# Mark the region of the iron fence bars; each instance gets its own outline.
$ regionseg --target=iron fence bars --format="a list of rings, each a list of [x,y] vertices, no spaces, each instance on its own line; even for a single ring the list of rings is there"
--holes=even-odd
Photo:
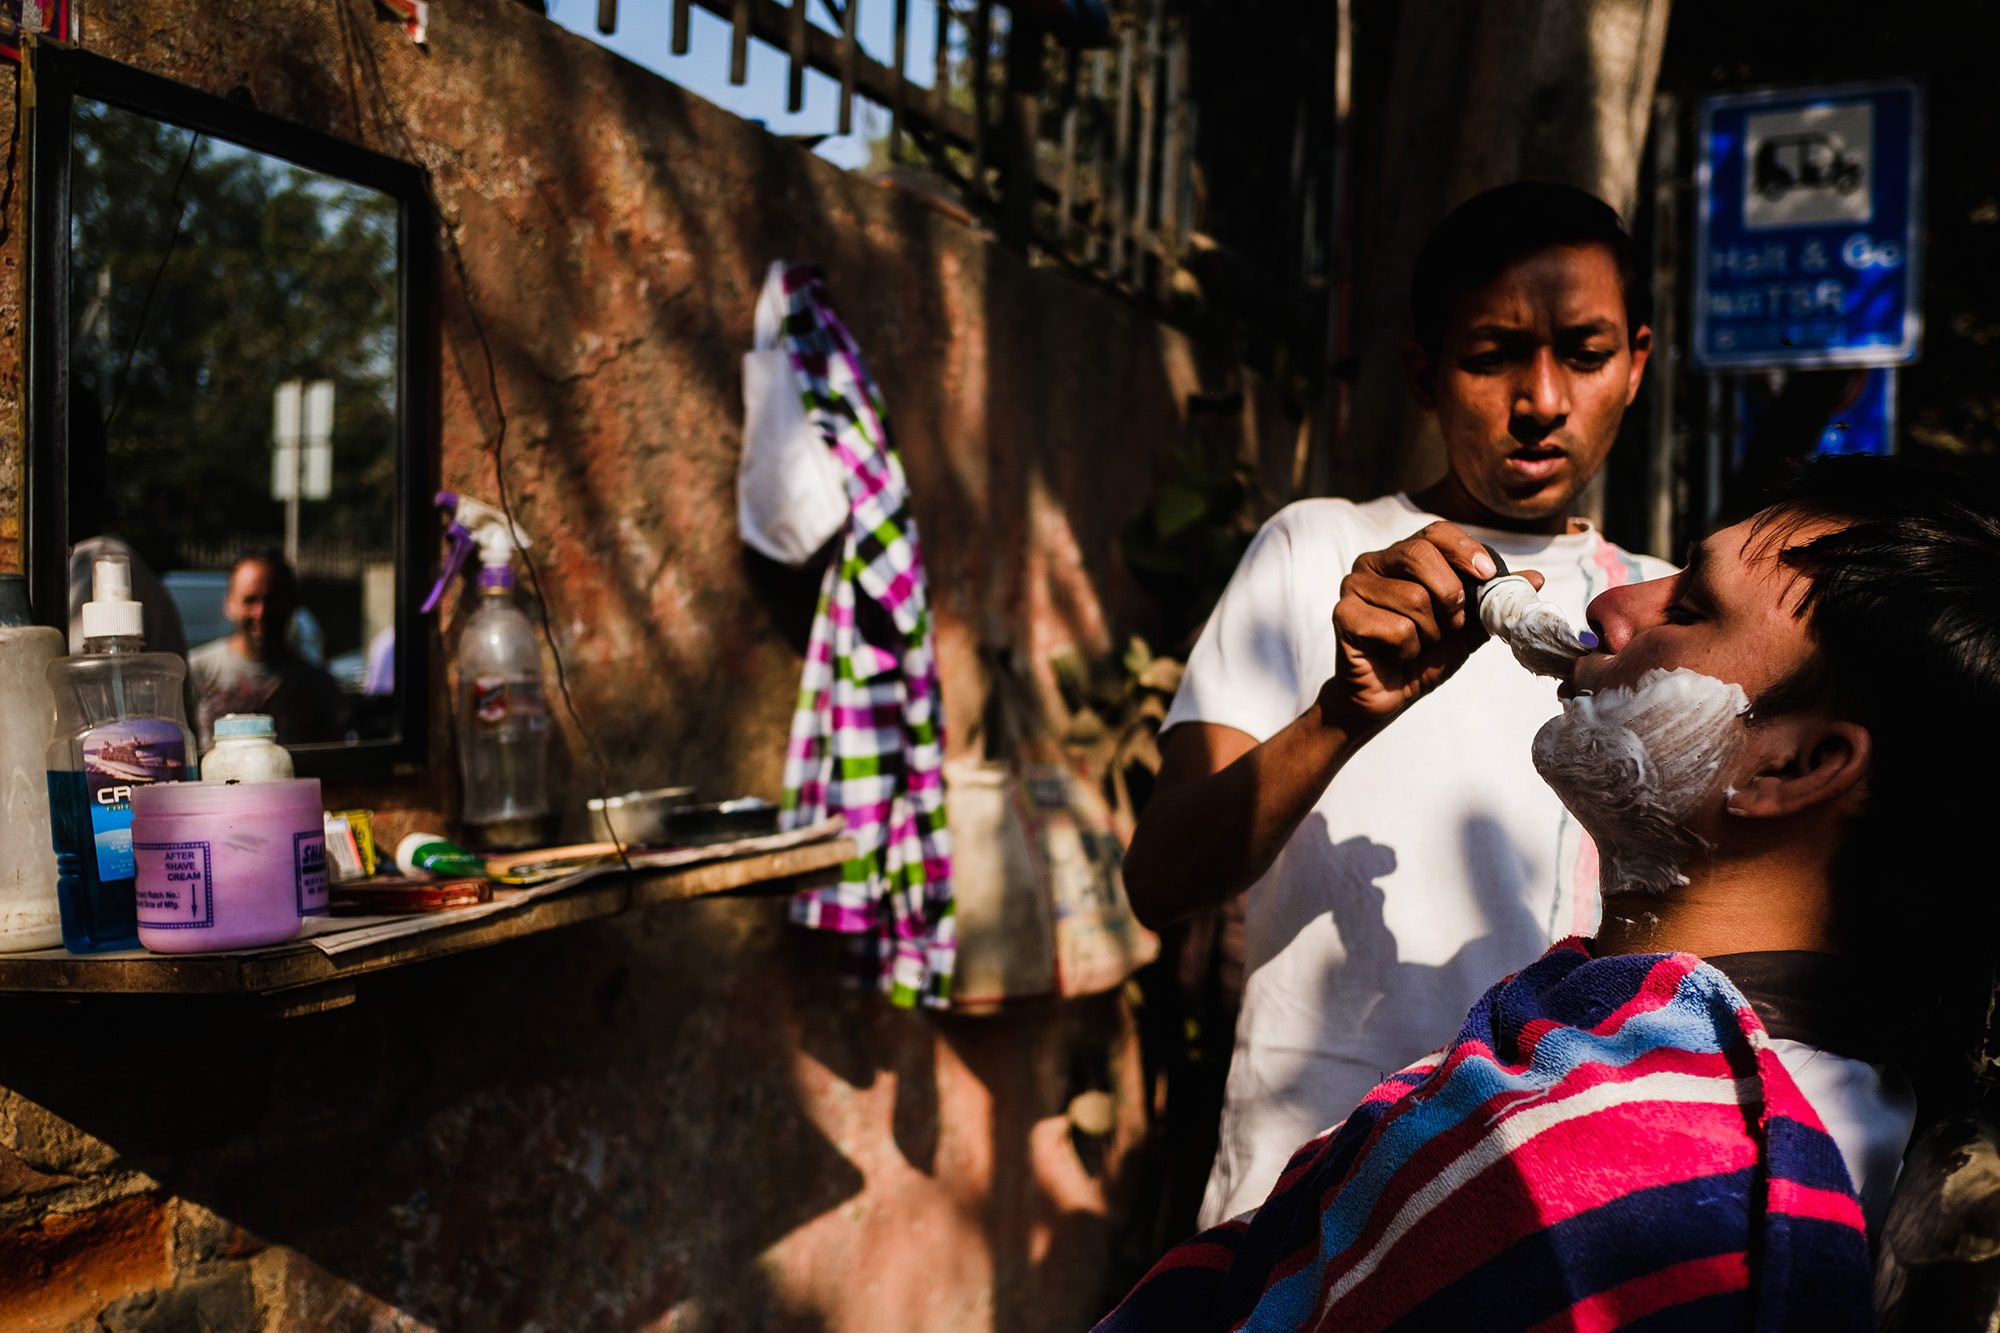
[[[1116,149],[1111,118],[1103,112],[1109,104],[1113,58],[1109,52],[1101,50],[1092,56],[1092,99],[1096,110],[1091,137],[1090,179],[1095,184],[1090,221],[1086,228],[1083,258],[1086,266],[1094,268],[1105,260],[1109,227],[1108,203],[1110,194],[1106,187],[1109,164],[1115,160]]]
[[[976,0],[975,15],[969,38],[969,56],[972,66],[972,161],[970,177],[974,191],[982,195],[986,192],[987,129],[990,119],[990,101],[993,0]]]
[[[1128,23],[1119,30],[1117,103],[1116,107],[1114,151],[1109,164],[1113,173],[1109,191],[1110,205],[1109,272],[1116,277],[1126,271],[1127,255],[1132,251],[1130,230],[1133,216],[1131,189],[1135,170],[1132,159],[1134,82],[1138,35],[1136,28]]]
[[[789,14],[788,47],[789,64],[788,71],[788,110],[795,115],[804,109],[805,97],[805,80],[807,69],[807,35],[808,21],[807,10],[810,0],[791,0]]]
[[[1012,246],[1058,261],[1097,280],[1172,306],[1227,310],[1255,337],[1292,345],[1302,365],[1327,365],[1338,330],[1337,295],[1344,213],[1349,69],[1348,0],[1109,0],[1112,28],[1095,50],[1061,45],[1061,19],[1033,0],[920,0],[934,15],[931,88],[910,81],[912,0],[894,0],[892,61],[878,62],[860,45],[860,0],[818,0],[824,16],[813,21],[807,0],[673,0],[673,52],[688,52],[690,12],[697,6],[730,24],[730,78],[745,82],[752,39],[787,54],[787,107],[802,111],[809,69],[838,83],[839,132],[852,133],[857,96],[888,108],[886,161],[908,166],[911,148]],[[618,0],[597,0],[600,29],[617,20]]]
[[[1138,84],[1140,128],[1138,136],[1133,216],[1131,221],[1133,245],[1129,283],[1136,290],[1145,290],[1145,253],[1154,248],[1152,207],[1154,202],[1154,163],[1159,115],[1158,78],[1161,50],[1161,0],[1141,0],[1146,10],[1143,65]]]
[[[1053,230],[1053,238],[1057,249],[1067,255],[1074,251],[1074,211],[1076,203],[1077,143],[1079,110],[1078,99],[1081,53],[1072,47],[1065,55],[1060,124],[1060,159],[1057,209]]]
[[[904,121],[907,114],[907,61],[909,0],[895,0],[891,113],[891,127],[889,157],[891,163],[901,162],[903,151]]]
[[[949,88],[951,81],[950,54],[950,37],[954,14],[948,0],[934,0],[935,17],[934,52],[934,92],[941,95]]]
[[[751,0],[733,0],[729,13],[731,28],[730,84],[740,86],[747,82],[748,43],[750,35],[750,10]]]
[[[852,134],[856,63],[860,48],[858,33],[858,19],[861,0],[846,0],[841,13],[842,22],[840,89],[838,132],[842,137]]]
[[[1184,208],[1191,180],[1188,162],[1190,108],[1187,84],[1188,41],[1185,23],[1175,21],[1166,53],[1166,109],[1163,143],[1162,190],[1155,233],[1161,265],[1160,295],[1163,302],[1174,299],[1184,236]]]
[[[1063,78],[1058,76],[1052,94],[1048,88],[1052,53],[1046,30],[1039,21],[1016,13],[1008,34],[1005,107],[1006,176],[1002,198],[1003,240],[1018,249],[1061,247],[1059,216],[1064,185],[1060,143],[1060,124]],[[1048,114],[1049,139],[1044,137],[1044,111]],[[1043,214],[1041,204],[1053,204],[1055,211]]]

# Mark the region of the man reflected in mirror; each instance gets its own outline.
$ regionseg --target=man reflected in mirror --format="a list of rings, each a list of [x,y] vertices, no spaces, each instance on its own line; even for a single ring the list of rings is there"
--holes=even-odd
[[[203,749],[211,744],[215,720],[229,713],[265,713],[273,717],[279,744],[341,740],[348,729],[348,707],[334,678],[296,652],[288,637],[299,603],[295,575],[281,553],[259,550],[239,557],[232,570],[223,607],[232,633],[195,648],[188,656],[196,703],[196,729]]]

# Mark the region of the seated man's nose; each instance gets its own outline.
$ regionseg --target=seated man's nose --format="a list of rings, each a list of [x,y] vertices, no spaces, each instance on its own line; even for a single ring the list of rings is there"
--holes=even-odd
[[[1661,579],[1609,589],[1592,600],[1586,608],[1586,622],[1598,638],[1600,651],[1615,653],[1622,651],[1640,630],[1660,622],[1665,608],[1672,596],[1672,580]]]

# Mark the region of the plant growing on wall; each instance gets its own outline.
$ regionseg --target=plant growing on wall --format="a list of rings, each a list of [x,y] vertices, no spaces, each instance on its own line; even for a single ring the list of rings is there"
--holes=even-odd
[[[1210,462],[1196,441],[1189,438],[1169,451],[1166,475],[1146,508],[1127,524],[1121,536],[1121,554],[1134,579],[1156,598],[1163,621],[1162,642],[1173,652],[1184,656],[1211,612],[1258,527],[1255,483],[1249,466],[1233,458],[1223,463]]]

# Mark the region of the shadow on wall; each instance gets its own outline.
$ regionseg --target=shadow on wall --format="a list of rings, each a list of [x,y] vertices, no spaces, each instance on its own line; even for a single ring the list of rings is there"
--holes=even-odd
[[[786,1012],[826,1004],[810,940],[780,924],[778,903],[661,912],[631,923],[595,924],[366,982],[354,1006],[315,1017],[274,1022],[217,1015],[181,999],[64,1008],[22,1020],[0,1055],[0,1082],[96,1140],[106,1182],[132,1170],[254,1235],[205,1256],[181,1256],[181,1279],[249,1279],[248,1256],[264,1244],[291,1249],[331,1275],[294,1288],[264,1327],[339,1327],[356,1305],[347,1283],[432,1326],[455,1329],[638,1327],[668,1316],[698,1317],[691,1327],[822,1328],[809,1313],[782,1308],[758,1260],[782,1236],[858,1194],[863,1178],[804,1112],[790,1077]],[[32,1169],[78,1175],[77,1146],[48,1131],[18,1147]]]

